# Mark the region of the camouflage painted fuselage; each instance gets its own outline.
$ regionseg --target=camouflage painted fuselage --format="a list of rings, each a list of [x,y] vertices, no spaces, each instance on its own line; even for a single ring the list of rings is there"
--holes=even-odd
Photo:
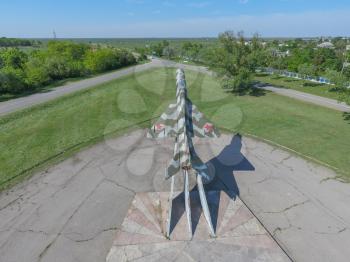
[[[176,78],[176,84],[177,88],[176,97],[176,104],[170,104],[166,112],[162,114],[160,118],[153,126],[149,132],[149,137],[157,138],[174,137],[175,139],[174,154],[169,166],[166,171],[166,177],[167,179],[178,173],[181,169],[188,170],[192,168],[201,176],[202,176],[205,182],[209,182],[210,178],[208,174],[207,166],[200,160],[195,151],[192,141],[193,136],[203,138],[208,137],[215,138],[219,136],[219,133],[212,123],[206,119],[202,113],[198,111],[197,107],[188,99],[186,83],[184,71],[178,68]]]

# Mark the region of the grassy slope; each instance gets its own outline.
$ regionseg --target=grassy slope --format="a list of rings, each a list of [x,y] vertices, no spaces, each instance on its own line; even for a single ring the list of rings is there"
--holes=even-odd
[[[291,89],[320,96],[333,99],[338,99],[338,95],[333,89],[332,91],[332,86],[316,83],[309,81],[290,78],[275,75],[261,74],[257,74],[254,79],[260,82],[267,83],[279,87]]]
[[[151,121],[146,121],[159,115],[174,98],[175,94],[175,69],[157,69],[126,77],[104,84],[88,90],[82,91],[30,109],[0,118],[0,185],[6,181],[20,174],[27,174],[26,170],[32,167],[64,152],[64,156],[70,155],[74,150],[102,139],[106,133],[123,132],[123,128],[135,125],[142,127],[149,126]],[[239,97],[224,93],[214,79],[188,70],[187,75],[190,97],[204,113],[222,127],[234,131],[246,132],[274,141],[297,151],[325,162],[338,168],[350,175],[350,169],[348,165],[350,161],[350,124],[343,119],[341,113],[270,93],[260,97],[248,96]]]

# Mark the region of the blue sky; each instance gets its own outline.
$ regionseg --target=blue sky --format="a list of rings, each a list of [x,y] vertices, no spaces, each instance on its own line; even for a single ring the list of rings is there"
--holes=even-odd
[[[83,0],[0,0],[0,36],[13,37],[52,37],[52,30],[56,31],[58,37],[206,37],[217,36],[218,33],[226,30],[243,31],[249,36],[255,33],[268,37],[279,36],[320,36],[339,35],[350,36],[350,0],[344,0],[206,0],[103,0],[92,1]]]

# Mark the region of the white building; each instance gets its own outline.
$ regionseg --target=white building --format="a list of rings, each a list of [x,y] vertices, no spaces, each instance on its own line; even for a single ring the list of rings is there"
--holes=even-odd
[[[316,46],[319,48],[326,48],[333,49],[334,47],[334,45],[330,42],[324,42]]]

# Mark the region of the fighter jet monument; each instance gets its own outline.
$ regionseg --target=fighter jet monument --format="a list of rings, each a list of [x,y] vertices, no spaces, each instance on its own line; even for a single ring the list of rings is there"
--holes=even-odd
[[[182,175],[184,179],[184,183],[185,209],[187,218],[189,234],[192,238],[192,227],[190,203],[189,182],[189,175],[195,175],[201,204],[211,237],[215,237],[215,232],[213,226],[203,185],[211,182],[214,177],[209,171],[208,166],[202,162],[196,153],[194,147],[192,140],[193,137],[206,138],[216,138],[220,136],[219,132],[210,121],[206,119],[202,113],[192,103],[187,94],[187,88],[185,74],[182,69],[178,69],[176,73],[176,104],[170,104],[165,112],[149,131],[148,137],[155,138],[160,138],[173,137],[175,140],[173,157],[165,171],[165,179],[171,179],[171,187],[169,201],[166,236],[169,238],[170,234],[172,206],[172,202],[174,198],[174,180],[175,175]]]

